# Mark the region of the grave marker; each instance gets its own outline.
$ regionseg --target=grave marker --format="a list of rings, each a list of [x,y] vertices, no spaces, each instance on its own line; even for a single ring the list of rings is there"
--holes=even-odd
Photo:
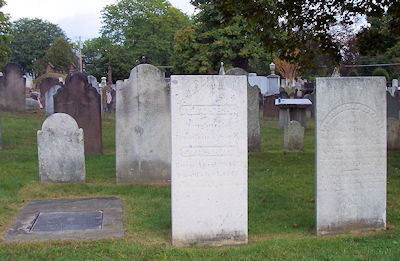
[[[317,235],[331,234],[358,230],[359,231],[384,229],[386,225],[386,96],[385,89],[386,85],[384,77],[345,77],[341,78],[317,78],[316,99],[316,225]],[[360,95],[360,93],[368,93],[368,95]]]
[[[42,130],[37,131],[38,145],[39,177],[40,181],[61,182],[79,182],[85,180],[85,164],[83,140],[83,130],[78,128],[76,121],[69,115],[62,113],[57,113],[48,117],[44,122],[42,126]]]
[[[54,86],[53,86],[46,92],[45,96],[46,103],[45,107],[46,115],[48,115],[48,116],[54,113],[54,96],[61,87],[62,86],[56,85]]]
[[[0,79],[0,107],[2,111],[25,111],[25,101],[26,79],[23,77],[22,68],[19,64],[13,63],[8,63],[3,70],[3,75]]]
[[[172,238],[174,246],[183,246],[192,244],[200,246],[205,245],[219,246],[219,245],[247,243],[248,232],[247,199],[247,76],[220,76],[212,75],[192,76],[172,75],[171,83],[172,183]]]
[[[290,151],[301,151],[303,150],[304,140],[304,127],[297,121],[291,121],[285,126],[284,130],[283,143],[283,150]]]

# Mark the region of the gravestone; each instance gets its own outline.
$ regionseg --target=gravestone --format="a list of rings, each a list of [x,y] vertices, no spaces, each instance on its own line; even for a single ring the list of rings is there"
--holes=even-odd
[[[45,98],[46,102],[45,107],[46,115],[48,115],[48,116],[54,113],[54,96],[61,87],[60,85],[56,85],[54,86],[53,86],[47,91],[45,95],[47,97]]]
[[[313,93],[304,95],[303,99],[309,99],[311,102],[313,104],[306,109],[308,111],[310,111],[310,115],[311,119],[314,119],[315,117],[315,112],[314,107],[315,107],[314,103],[315,97],[314,91]]]
[[[25,110],[39,110],[40,108],[37,100],[36,100],[32,98],[26,98],[25,101]]]
[[[66,85],[60,88],[54,96],[54,112],[58,112],[67,113],[75,119],[79,127],[83,129],[85,136],[84,135],[85,153],[88,154],[102,154],[102,132],[101,127],[100,96],[95,89],[90,86],[85,75],[82,73],[72,73],[67,76]]]
[[[88,78],[88,81],[91,86],[97,90],[97,93],[98,91],[100,95],[99,84],[100,83],[98,83],[96,78],[94,76],[90,75],[86,78]]]
[[[2,131],[1,116],[1,110],[0,112],[0,150],[4,149],[3,148],[2,139]]]
[[[216,246],[228,244],[240,244],[247,243],[248,232],[247,203],[247,97],[247,77],[243,76],[217,75],[188,76],[178,75],[171,75],[171,82],[172,181],[172,240],[174,246],[196,245],[200,246],[207,245]]]
[[[79,182],[85,180],[85,162],[84,153],[83,130],[79,128],[75,120],[67,114],[63,113],[57,113],[48,117],[44,122],[42,126],[42,130],[37,131],[38,145],[39,176],[40,182]]]
[[[43,107],[46,107],[46,94],[50,89],[51,88],[56,85],[60,85],[61,84],[58,77],[44,77],[37,85],[37,86],[40,91],[40,101]]]
[[[0,107],[2,111],[25,111],[25,89],[26,91],[25,83],[26,79],[23,77],[22,68],[19,64],[13,63],[8,63],[3,70],[3,75],[0,79]]]
[[[170,182],[170,160],[171,155],[170,140],[170,93],[161,71],[157,68],[151,65],[145,64],[141,64],[132,69],[129,79],[124,81],[117,81],[116,128],[116,169],[117,183],[156,184],[165,184]]]
[[[256,86],[251,86],[248,82],[247,87],[247,100],[248,110],[247,121],[248,132],[247,130],[248,136],[248,152],[256,152],[261,150],[260,143],[260,126],[259,119],[260,115],[259,112],[259,97],[260,89]],[[246,71],[240,68],[234,68],[227,71],[225,75],[248,75]]]
[[[384,229],[386,224],[386,106],[385,89],[386,85],[384,77],[342,77],[340,78],[317,78],[316,97],[316,211],[316,229],[317,235],[332,234],[351,231],[359,231]],[[360,93],[368,93],[368,95],[360,95]]]
[[[387,117],[387,150],[392,151],[396,150],[400,150],[400,126],[399,119],[389,117],[388,119]]]
[[[291,121],[285,126],[284,130],[283,143],[283,150],[288,151],[301,151],[303,150],[304,140],[304,127],[297,121]]]
[[[279,118],[279,109],[276,105],[275,107],[275,102],[276,96],[274,95],[270,96],[268,96],[264,97],[263,108],[263,117],[264,119],[271,118],[275,118],[275,119]]]
[[[387,91],[386,93],[387,105],[387,118],[394,118],[399,119],[399,115],[400,105],[399,101],[394,97]]]

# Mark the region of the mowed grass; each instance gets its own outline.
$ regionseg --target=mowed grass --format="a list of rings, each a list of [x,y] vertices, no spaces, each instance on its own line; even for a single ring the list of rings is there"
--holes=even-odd
[[[103,155],[86,156],[86,184],[40,184],[38,180],[38,172],[36,132],[40,129],[45,117],[42,113],[29,112],[22,114],[2,113],[3,149],[0,153],[0,232],[1,236],[9,228],[19,211],[27,201],[34,199],[116,196],[123,200],[124,208],[125,239],[30,242],[26,243],[7,243],[0,239],[0,260],[207,260],[400,260],[400,152],[389,152],[388,157],[388,187],[387,220],[390,230],[358,234],[352,233],[337,236],[315,237],[314,132],[314,122],[309,120],[305,136],[305,147],[303,152],[289,153],[282,152],[282,133],[279,129],[277,120],[261,120],[262,152],[249,154],[249,244],[242,246],[232,246],[213,248],[175,248],[171,244],[170,186],[115,185],[115,131],[114,116],[106,114],[103,124]]]

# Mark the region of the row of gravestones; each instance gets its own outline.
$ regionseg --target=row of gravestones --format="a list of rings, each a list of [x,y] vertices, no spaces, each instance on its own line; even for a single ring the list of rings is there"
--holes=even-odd
[[[171,169],[172,237],[174,245],[179,246],[191,244],[206,245],[242,244],[247,242],[247,177],[248,173],[247,162],[247,78],[243,76],[172,76],[169,90],[157,69],[148,65],[141,65],[132,70],[130,79],[118,83],[117,120],[116,124],[117,182],[154,183],[167,182]],[[381,77],[354,78],[317,78],[316,112],[316,232],[321,235],[356,230],[375,230],[384,229],[386,225],[386,114],[385,79]],[[46,120],[42,129],[52,135],[60,125],[58,121],[70,122],[71,127],[66,127],[72,135],[69,139],[82,144],[82,133],[69,117],[56,114]],[[368,91],[369,96],[356,95],[362,91]],[[56,142],[61,150],[66,150],[62,142]],[[76,165],[82,171],[85,167],[81,163]],[[38,138],[46,138],[42,133],[38,133]],[[83,163],[83,152],[79,152],[80,157]],[[153,142],[144,144],[145,138]],[[165,109],[171,107],[170,115]],[[156,181],[153,173],[159,174]],[[164,88],[151,88],[157,85]]]

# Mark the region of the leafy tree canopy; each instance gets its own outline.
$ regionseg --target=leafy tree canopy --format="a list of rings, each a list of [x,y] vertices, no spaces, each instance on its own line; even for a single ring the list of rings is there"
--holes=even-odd
[[[221,24],[220,19],[220,13],[205,2],[196,1],[191,3],[195,4],[199,11],[194,18],[194,24],[191,26],[177,32],[175,36],[174,57],[173,61],[175,73],[217,73],[222,60],[226,69],[233,67],[239,67],[248,71],[255,71],[259,73],[265,73],[267,64],[271,61],[257,36],[252,31],[247,28],[247,22],[239,16],[235,16],[228,24]]]
[[[142,62],[151,63],[157,65],[170,65],[173,46],[174,35],[176,31],[189,25],[189,18],[179,10],[175,8],[166,0],[122,0],[117,3],[107,6],[102,10],[103,26],[101,30],[103,38],[108,38],[113,45],[120,46],[129,53],[128,56],[133,59],[130,66],[133,66]]]
[[[43,58],[52,43],[58,38],[67,38],[61,28],[57,25],[37,18],[32,19],[28,18],[22,18],[12,23],[12,41],[10,45],[12,52],[9,61],[20,63],[25,70],[26,71],[32,74],[35,61]]]
[[[244,17],[249,23],[252,29],[257,33],[267,50],[271,52],[278,52],[279,56],[286,60],[298,60],[303,65],[307,64],[318,56],[323,54],[329,56],[331,60],[337,63],[340,61],[340,45],[335,40],[330,32],[332,27],[339,24],[351,24],[354,20],[355,16],[359,14],[365,14],[380,13],[390,1],[388,0],[367,1],[345,0],[341,1],[333,0],[313,0],[309,1],[299,0],[286,0],[280,1],[276,0],[260,1],[236,0],[195,0],[192,2],[201,2],[206,3],[221,11],[224,20],[228,21],[237,15]],[[295,56],[292,55],[296,49],[299,49],[299,54]]]
[[[0,11],[0,67],[2,68],[6,64],[8,59],[8,55],[11,53],[11,49],[9,48],[8,44],[11,40],[11,24],[9,21],[9,16]],[[4,0],[0,0],[0,8],[7,4]]]
[[[63,38],[58,38],[52,43],[50,47],[45,54],[44,57],[36,61],[34,66],[35,71],[42,75],[45,71],[46,65],[50,62],[54,67],[54,71],[62,73],[67,73],[69,69],[70,63],[77,65],[77,59],[76,55],[72,52],[71,45]]]

